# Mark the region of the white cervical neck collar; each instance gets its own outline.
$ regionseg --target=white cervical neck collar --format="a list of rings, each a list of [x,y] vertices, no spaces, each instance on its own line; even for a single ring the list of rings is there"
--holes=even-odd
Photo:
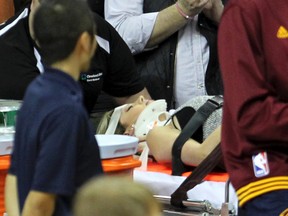
[[[150,104],[142,111],[137,120],[135,124],[135,136],[138,137],[142,136],[146,136],[149,131],[150,130],[154,127],[157,126],[163,126],[166,122],[167,120],[170,116],[168,112],[167,111],[167,105],[166,101],[161,99],[162,100],[158,100],[154,101]],[[160,118],[161,116],[161,118],[165,117],[162,121]]]
[[[163,126],[166,122],[170,115],[167,111],[167,105],[166,101],[161,99],[162,100],[156,100],[151,103],[142,111],[137,120],[134,127],[135,129],[135,136],[137,137],[144,136],[155,126]],[[116,107],[114,110],[110,120],[109,125],[105,133],[106,134],[114,134],[117,126],[119,122],[123,108],[127,105],[121,105],[123,106]],[[164,120],[161,120],[160,117],[162,118],[163,116],[164,114]]]

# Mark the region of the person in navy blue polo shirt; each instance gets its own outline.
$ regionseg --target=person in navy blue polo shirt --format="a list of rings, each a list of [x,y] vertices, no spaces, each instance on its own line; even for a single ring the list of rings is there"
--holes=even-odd
[[[88,113],[84,107],[82,90],[78,81],[81,71],[85,71],[89,68],[91,59],[96,48],[95,31],[95,23],[86,3],[81,0],[43,0],[40,6],[33,4],[37,7],[33,21],[33,35],[38,46],[46,66],[44,67],[45,73],[34,79],[27,89],[22,105],[17,116],[15,140],[10,169],[6,181],[6,206],[8,215],[39,216],[62,216],[71,215],[72,200],[78,188],[90,178],[103,173],[98,147],[92,127],[89,121]]]

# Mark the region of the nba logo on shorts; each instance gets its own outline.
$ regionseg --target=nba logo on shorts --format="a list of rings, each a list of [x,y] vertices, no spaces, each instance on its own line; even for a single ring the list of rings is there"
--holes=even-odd
[[[252,158],[253,165],[254,171],[255,176],[259,178],[260,177],[262,177],[268,175],[270,171],[269,168],[267,153],[265,152],[261,152],[256,155],[253,155]]]

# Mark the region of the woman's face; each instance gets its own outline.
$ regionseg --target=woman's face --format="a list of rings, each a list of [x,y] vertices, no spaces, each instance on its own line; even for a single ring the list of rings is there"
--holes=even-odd
[[[134,103],[128,104],[123,108],[120,119],[120,123],[126,128],[136,123],[136,121],[141,113],[149,104],[153,102],[153,100],[149,100],[144,98],[143,96],[139,96],[137,100]]]

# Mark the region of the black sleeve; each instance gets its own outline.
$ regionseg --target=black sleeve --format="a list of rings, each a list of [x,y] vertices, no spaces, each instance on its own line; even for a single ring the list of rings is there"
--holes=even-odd
[[[124,41],[115,29],[106,21],[97,14],[94,13],[94,16],[97,28],[97,32],[96,36],[98,44],[96,51],[92,59],[90,68],[87,74],[92,75],[96,75],[100,77],[99,80],[92,82],[88,82],[84,80],[80,79],[80,82],[83,88],[84,94],[84,103],[89,113],[93,110],[96,111],[102,110],[106,111],[115,107],[115,103],[112,97],[127,97],[136,94],[144,89],[144,85],[137,70],[135,62],[130,50]]]
[[[94,12],[98,14],[102,17],[104,18],[104,0],[87,0],[88,4],[93,12]]]
[[[130,50],[127,45],[115,29],[106,21],[100,17],[96,15],[97,31],[97,35],[103,38],[109,42],[110,47],[109,54],[107,60],[107,69],[104,81],[102,90],[108,94],[117,97],[121,97],[130,96],[137,93],[143,89],[144,85],[141,79],[140,75],[137,70],[133,55],[131,54]]]
[[[17,11],[19,11],[25,7],[32,2],[30,1],[32,0],[14,0],[14,8],[15,14],[19,12]]]

